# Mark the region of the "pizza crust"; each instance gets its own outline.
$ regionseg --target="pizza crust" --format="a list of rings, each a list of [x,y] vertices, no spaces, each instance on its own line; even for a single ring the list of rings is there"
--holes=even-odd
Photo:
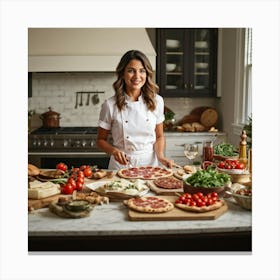
[[[181,209],[188,211],[196,212],[200,213],[212,211],[218,209],[224,205],[224,201],[223,200],[219,200],[214,203],[214,204],[207,206],[197,207],[199,206],[189,206],[185,204],[177,203],[175,203],[175,206]]]
[[[173,171],[172,170],[168,170],[160,167],[146,166],[142,166],[140,167],[125,168],[118,170],[118,172],[117,173],[119,177],[127,179],[135,179],[154,180],[160,178],[169,177],[173,175]]]
[[[130,209],[138,212],[147,213],[160,213],[167,212],[173,209],[174,207],[173,203],[167,200],[162,198],[158,198],[154,196],[147,196],[149,197],[136,198],[132,198],[128,200],[124,201],[124,204],[128,206]],[[161,205],[161,207],[154,208],[155,205]]]
[[[165,189],[182,189],[183,187],[183,182],[172,177],[168,177],[164,178],[159,178],[153,181],[154,185],[160,188]]]

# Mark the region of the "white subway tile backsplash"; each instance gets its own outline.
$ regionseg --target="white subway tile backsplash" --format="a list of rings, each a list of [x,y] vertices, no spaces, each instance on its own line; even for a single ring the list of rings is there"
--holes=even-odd
[[[34,108],[36,111],[36,116],[32,116],[32,127],[40,127],[42,124],[39,115],[49,110],[48,107],[52,107],[53,110],[59,113],[61,117],[60,122],[60,126],[97,126],[101,105],[104,101],[106,99],[114,95],[114,91],[112,85],[116,78],[115,73],[33,73],[32,80],[32,96],[28,101],[29,110]],[[193,108],[201,106],[208,106],[216,108],[216,98],[164,98],[165,105],[175,112],[175,118],[178,120],[190,112]],[[86,93],[83,96],[83,106],[78,106],[75,110],[76,98],[76,92],[80,91],[104,91],[104,94],[99,94],[100,103],[96,105],[93,105],[91,98],[88,106],[86,105],[87,97]],[[80,104],[80,97],[78,100],[78,104]]]

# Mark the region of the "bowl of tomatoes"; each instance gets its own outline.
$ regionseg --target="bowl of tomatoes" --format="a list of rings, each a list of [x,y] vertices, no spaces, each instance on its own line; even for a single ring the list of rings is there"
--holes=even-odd
[[[244,163],[243,163],[236,159],[227,159],[223,161],[220,161],[217,165],[217,169],[218,171],[223,172],[229,174],[242,174],[248,172],[245,167]]]

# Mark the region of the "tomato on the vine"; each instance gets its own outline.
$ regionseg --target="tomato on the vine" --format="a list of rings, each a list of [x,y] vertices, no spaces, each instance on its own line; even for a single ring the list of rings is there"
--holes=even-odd
[[[87,167],[83,170],[84,176],[88,178],[92,176],[93,173],[90,167]]]
[[[83,183],[79,181],[77,181],[76,184],[76,190],[79,191],[83,189]]]
[[[56,170],[57,169],[64,171],[64,172],[67,171],[68,167],[65,163],[60,162],[60,164],[59,162],[56,166]]]
[[[74,190],[73,186],[71,184],[67,183],[66,184],[62,186],[61,192],[64,194],[72,194]]]

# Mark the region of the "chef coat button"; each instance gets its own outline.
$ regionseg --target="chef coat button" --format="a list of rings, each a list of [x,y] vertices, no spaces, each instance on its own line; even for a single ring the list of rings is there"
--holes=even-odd
[[[146,119],[146,121],[149,121],[149,119]]]
[[[125,122],[128,123],[127,119]]]
[[[130,136],[125,137],[128,139],[129,137]]]

